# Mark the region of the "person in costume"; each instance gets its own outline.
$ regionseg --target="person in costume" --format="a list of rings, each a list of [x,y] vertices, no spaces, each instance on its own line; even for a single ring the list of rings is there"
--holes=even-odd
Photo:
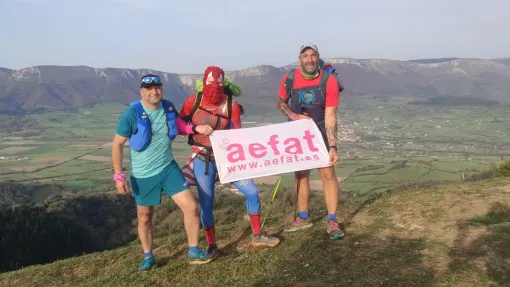
[[[180,112],[180,118],[193,125],[209,125],[213,130],[237,129],[242,127],[240,118],[241,110],[238,103],[233,100],[233,96],[239,96],[241,92],[237,86],[225,81],[224,72],[221,68],[214,66],[208,66],[200,83],[197,84],[197,93],[188,97],[185,101]],[[218,248],[216,242],[213,211],[215,191],[215,184],[218,180],[217,169],[211,143],[208,135],[195,133],[189,136],[189,143],[192,147],[192,155],[182,169],[189,184],[197,186],[199,196],[201,220],[209,247],[207,255],[216,256]],[[252,233],[251,244],[273,247],[279,244],[280,240],[274,237],[269,237],[260,230],[260,201],[257,187],[252,179],[231,182],[246,198],[246,206],[250,219]]]

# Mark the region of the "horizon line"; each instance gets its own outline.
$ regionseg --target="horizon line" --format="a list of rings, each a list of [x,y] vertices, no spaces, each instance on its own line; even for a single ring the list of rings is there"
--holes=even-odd
[[[412,62],[431,60],[442,60],[446,62],[458,59],[469,60],[495,60],[510,59],[510,55],[509,57],[489,58],[458,57],[448,57],[426,58],[419,58],[404,60],[398,60],[386,58],[363,58],[341,57],[326,57],[322,58],[323,60],[342,59],[365,61],[381,61]],[[138,68],[116,67],[95,67],[83,64],[66,65],[50,64],[42,64],[38,65],[27,66],[19,69],[13,69],[5,67],[0,66],[0,69],[4,69],[10,71],[19,71],[24,69],[42,67],[85,67],[95,69],[110,69],[145,70],[151,70],[171,74],[189,75],[196,74],[201,74],[199,73],[189,73],[169,72],[157,70],[150,68]],[[294,65],[298,62],[296,61],[291,63],[283,66],[277,66],[269,64],[261,64],[247,67],[242,69],[232,70],[223,70],[226,72],[232,72],[260,66],[271,66],[277,68],[281,68]],[[420,63],[423,64],[428,64],[426,63]]]

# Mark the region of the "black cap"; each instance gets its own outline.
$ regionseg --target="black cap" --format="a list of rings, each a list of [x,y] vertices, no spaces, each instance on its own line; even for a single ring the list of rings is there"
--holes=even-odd
[[[162,80],[158,75],[150,74],[145,74],[147,75],[142,76],[140,80],[140,88],[143,88],[154,85],[160,86],[164,85],[162,84]]]

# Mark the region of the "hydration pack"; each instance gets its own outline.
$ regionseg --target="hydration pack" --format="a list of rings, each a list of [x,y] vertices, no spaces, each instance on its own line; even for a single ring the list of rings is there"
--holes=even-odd
[[[144,110],[140,100],[129,103],[136,108],[138,121],[137,123],[137,127],[134,133],[129,137],[130,141],[130,147],[135,151],[139,152],[145,150],[149,145],[151,141],[152,131],[151,121],[150,121],[149,117]],[[170,140],[174,140],[178,134],[178,130],[176,122],[178,115],[176,110],[172,102],[162,99],[162,106],[166,115],[166,120],[168,128],[168,135]]]

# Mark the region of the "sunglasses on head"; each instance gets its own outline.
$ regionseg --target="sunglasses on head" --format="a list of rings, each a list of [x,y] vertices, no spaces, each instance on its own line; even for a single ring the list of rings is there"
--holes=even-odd
[[[141,82],[148,84],[154,83],[159,84],[163,83],[162,82],[160,78],[161,77],[147,77],[143,78]]]

